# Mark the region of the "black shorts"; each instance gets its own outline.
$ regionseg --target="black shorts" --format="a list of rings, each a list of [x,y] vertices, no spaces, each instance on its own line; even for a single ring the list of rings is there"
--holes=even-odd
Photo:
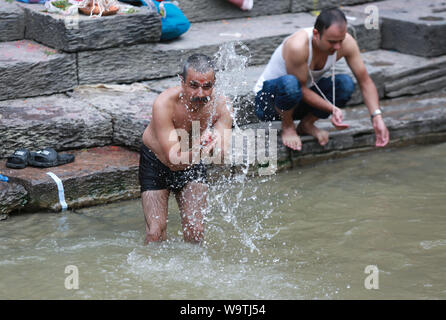
[[[139,174],[139,180],[141,188],[141,193],[148,190],[158,190],[167,189],[176,192],[181,191],[186,184],[193,181],[207,184],[206,173],[206,166],[202,163],[193,165],[191,168],[180,171],[173,171],[163,164],[147,146],[142,145],[140,151]]]

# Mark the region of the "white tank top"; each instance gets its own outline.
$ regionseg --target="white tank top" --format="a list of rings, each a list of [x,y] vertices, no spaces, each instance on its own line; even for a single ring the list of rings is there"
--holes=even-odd
[[[270,59],[266,67],[261,75],[258,80],[254,88],[254,92],[256,93],[262,89],[264,81],[275,79],[288,74],[286,70],[286,66],[285,61],[282,54],[283,44],[289,37],[287,37],[276,49]],[[311,75],[315,82],[317,82],[328,70],[332,69],[336,62],[336,58],[337,52],[327,57],[327,60],[325,65],[322,69],[318,70],[310,70],[310,66],[312,59],[312,54],[313,52],[312,47],[313,27],[303,29],[307,32],[309,41],[309,55],[307,63],[309,69],[311,74],[308,76],[306,86],[311,88],[312,82]]]

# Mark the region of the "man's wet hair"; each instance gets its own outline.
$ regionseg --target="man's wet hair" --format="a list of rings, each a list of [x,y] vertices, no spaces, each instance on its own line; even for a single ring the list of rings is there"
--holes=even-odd
[[[337,8],[330,8],[326,9],[323,9],[318,16],[315,23],[314,27],[319,33],[322,38],[323,31],[327,29],[333,24],[347,24],[347,20],[344,13],[339,9]]]
[[[180,75],[183,81],[185,81],[187,77],[187,73],[189,69],[192,69],[197,72],[202,73],[206,73],[210,71],[213,71],[215,77],[215,64],[212,58],[204,54],[194,54],[190,56],[189,56],[183,66],[183,70],[181,74]]]

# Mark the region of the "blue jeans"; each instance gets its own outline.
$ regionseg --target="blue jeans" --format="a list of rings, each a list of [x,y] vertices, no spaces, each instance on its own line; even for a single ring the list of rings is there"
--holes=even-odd
[[[329,117],[329,113],[313,107],[302,101],[302,92],[300,84],[296,77],[292,75],[286,75],[279,78],[265,81],[264,81],[262,90],[258,92],[255,98],[256,112],[257,117],[262,121],[280,120],[280,117],[275,108],[285,111],[290,110],[294,108],[293,117],[294,120],[300,120],[309,113],[321,119],[325,119]],[[349,75],[343,74],[335,75],[335,102],[337,107],[344,107],[351,97],[354,90],[354,84],[352,79]],[[331,77],[321,79],[316,83],[328,100],[332,102],[332,82]],[[310,89],[320,95],[320,94],[314,85]]]

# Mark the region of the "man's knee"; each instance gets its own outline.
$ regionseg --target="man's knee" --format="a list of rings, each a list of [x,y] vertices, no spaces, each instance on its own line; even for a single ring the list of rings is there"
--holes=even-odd
[[[346,103],[351,97],[355,89],[355,85],[352,79],[349,75],[343,74],[339,74],[341,75],[336,75],[335,79],[336,95],[337,100],[341,102]]]
[[[293,75],[286,75],[277,79],[277,87],[275,101],[276,107],[284,111],[289,110],[296,106],[300,102],[302,98],[302,92],[300,84],[297,78]]]

